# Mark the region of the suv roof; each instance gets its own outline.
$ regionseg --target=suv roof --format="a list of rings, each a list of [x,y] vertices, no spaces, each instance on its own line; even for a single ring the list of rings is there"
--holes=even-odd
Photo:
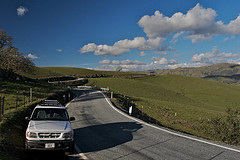
[[[64,106],[60,104],[57,100],[46,100],[42,101],[39,105],[38,103],[37,107],[41,107],[41,106],[45,107],[49,106],[50,107],[64,107]]]

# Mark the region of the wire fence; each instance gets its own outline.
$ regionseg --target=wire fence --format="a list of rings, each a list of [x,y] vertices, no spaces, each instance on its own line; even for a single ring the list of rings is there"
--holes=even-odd
[[[0,94],[0,120],[1,122],[1,117],[3,117],[5,113],[9,111],[10,110],[16,109],[21,106],[23,106],[25,107],[27,103],[29,103],[33,102],[33,89],[31,88],[29,88],[29,91],[24,90],[18,91],[14,94],[15,95],[10,97],[2,94]]]

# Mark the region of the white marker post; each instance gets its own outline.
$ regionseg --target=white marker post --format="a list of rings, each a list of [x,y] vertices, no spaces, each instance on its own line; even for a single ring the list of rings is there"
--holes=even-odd
[[[130,106],[129,109],[129,115],[133,114],[132,113],[132,106]]]

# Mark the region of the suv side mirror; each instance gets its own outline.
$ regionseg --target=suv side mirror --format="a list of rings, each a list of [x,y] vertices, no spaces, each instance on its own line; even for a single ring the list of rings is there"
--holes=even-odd
[[[29,117],[25,117],[25,120],[29,121],[31,119]]]
[[[75,117],[70,117],[70,121],[74,121],[75,119]]]

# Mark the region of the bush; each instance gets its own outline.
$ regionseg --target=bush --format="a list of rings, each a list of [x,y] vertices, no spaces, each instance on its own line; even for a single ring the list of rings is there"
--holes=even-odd
[[[239,144],[240,140],[240,110],[239,108],[233,109],[229,107],[226,110],[225,115],[221,117],[214,118],[213,120],[209,121],[210,126],[209,130],[213,137],[215,137],[223,142],[230,144],[234,144],[235,145]]]

